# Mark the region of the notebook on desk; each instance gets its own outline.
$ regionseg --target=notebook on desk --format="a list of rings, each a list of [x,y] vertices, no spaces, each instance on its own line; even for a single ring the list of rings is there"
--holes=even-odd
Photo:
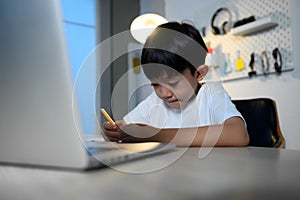
[[[156,143],[117,144],[119,143],[84,141],[80,120],[79,110],[73,95],[73,83],[64,34],[62,18],[59,1],[47,0],[40,1],[28,0],[24,4],[17,1],[6,0],[0,2],[1,24],[6,26],[1,28],[0,37],[0,114],[0,163],[6,163],[82,169],[93,167],[113,164],[154,154],[175,146]]]

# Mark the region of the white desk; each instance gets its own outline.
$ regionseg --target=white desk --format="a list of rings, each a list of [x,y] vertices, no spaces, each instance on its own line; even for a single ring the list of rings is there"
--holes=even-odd
[[[257,148],[249,147],[245,148],[214,148],[212,152],[203,159],[198,159],[199,148],[191,148],[186,151],[184,155],[171,165],[160,170],[149,173],[141,174],[133,174],[123,173],[110,168],[105,168],[84,172],[34,168],[10,166],[0,166],[0,199],[6,200],[13,199],[32,200],[53,199],[57,200],[64,199],[123,199],[127,200],[142,199],[229,199],[296,199],[300,197],[300,151]],[[177,152],[172,152],[119,165],[121,166],[136,169],[141,169],[148,164],[164,160]]]

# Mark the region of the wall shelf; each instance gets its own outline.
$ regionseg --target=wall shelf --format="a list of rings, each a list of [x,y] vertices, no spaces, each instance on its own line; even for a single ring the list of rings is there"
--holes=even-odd
[[[277,26],[279,24],[275,22],[274,22],[271,17],[266,17],[244,25],[236,27],[231,29],[231,34],[234,35],[248,35],[252,34],[269,29],[270,29]]]

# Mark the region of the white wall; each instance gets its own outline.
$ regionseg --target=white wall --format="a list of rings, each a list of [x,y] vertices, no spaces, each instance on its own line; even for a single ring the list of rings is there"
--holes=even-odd
[[[300,39],[295,36],[300,35],[300,20],[295,20],[300,18],[300,13],[296,11],[300,8],[300,1],[296,0],[291,0],[292,6],[292,19],[294,59],[295,70],[290,72],[286,72],[279,76],[275,75],[271,75],[266,78],[264,77],[258,77],[251,79],[238,80],[224,83],[224,86],[233,99],[241,98],[264,97],[270,97],[276,100],[278,108],[281,128],[286,141],[286,148],[291,149],[300,149],[300,133],[298,128],[298,124],[300,121],[300,95],[299,91],[300,81],[300,66],[296,66],[300,62],[300,58],[297,53],[300,52]],[[194,0],[165,0],[165,16],[168,20],[173,21],[191,20],[197,27],[204,23],[209,24],[210,18],[205,17],[206,15],[201,16],[202,11],[204,13],[216,10],[220,6],[216,6],[226,2],[219,0],[204,1]]]

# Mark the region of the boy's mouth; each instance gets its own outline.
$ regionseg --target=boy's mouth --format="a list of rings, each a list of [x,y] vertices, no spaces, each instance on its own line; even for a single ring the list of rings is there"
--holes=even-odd
[[[167,101],[167,103],[173,103],[178,102],[178,99],[173,100]]]

